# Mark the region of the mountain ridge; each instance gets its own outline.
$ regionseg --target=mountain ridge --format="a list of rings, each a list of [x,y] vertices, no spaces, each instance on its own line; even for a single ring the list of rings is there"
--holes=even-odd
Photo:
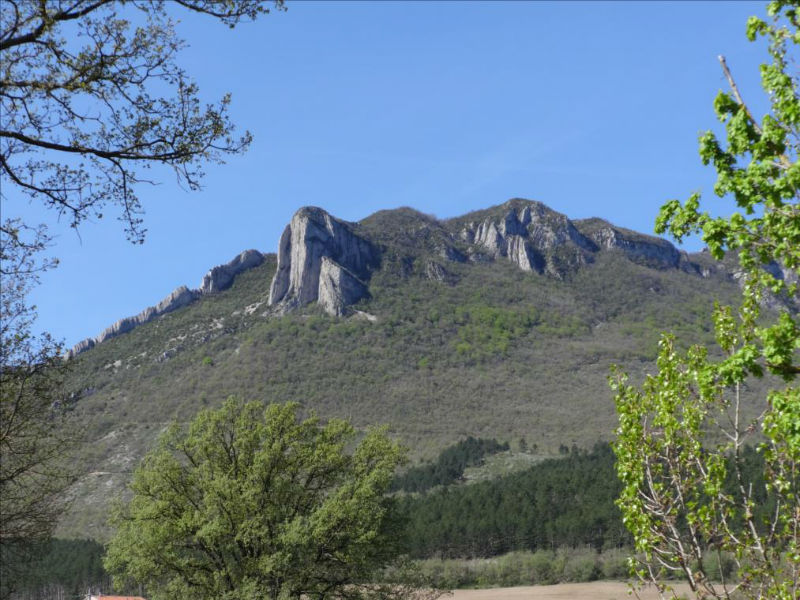
[[[348,308],[369,294],[369,273],[380,261],[382,238],[379,225],[382,220],[403,221],[407,230],[413,224],[419,231],[426,229],[425,238],[436,237],[438,257],[449,262],[479,262],[507,258],[523,270],[560,278],[594,259],[592,255],[603,250],[620,249],[630,258],[669,268],[683,268],[708,277],[708,265],[701,267],[692,261],[689,254],[678,250],[667,240],[620,227],[598,217],[573,220],[538,201],[513,198],[502,204],[441,220],[409,207],[378,211],[357,222],[342,221],[320,207],[304,206],[297,210],[281,236],[277,253],[278,271],[271,282],[268,306],[280,305],[277,312],[283,313],[319,299],[327,313],[345,317]],[[120,319],[95,336],[79,341],[66,355],[71,358],[110,338],[127,333],[152,319],[192,303],[202,296],[227,289],[238,274],[261,264],[267,254],[251,249],[242,252],[229,262],[210,268],[197,289],[180,286],[156,305],[145,309],[137,315]],[[431,259],[425,268],[429,276],[440,281],[449,280],[447,268]],[[320,281],[320,271],[324,268],[325,275]]]

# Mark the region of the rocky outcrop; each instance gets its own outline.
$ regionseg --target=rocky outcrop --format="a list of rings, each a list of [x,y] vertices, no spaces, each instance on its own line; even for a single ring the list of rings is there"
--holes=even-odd
[[[486,253],[495,258],[505,257],[523,270],[544,273],[560,278],[570,270],[591,260],[591,254],[597,247],[578,231],[567,217],[550,209],[541,203],[514,199],[504,205],[505,210],[499,215],[486,216],[483,221],[474,221],[466,223],[460,232],[460,238],[467,243],[480,247],[484,251],[471,254],[483,260]]]
[[[507,241],[507,254],[509,259],[520,268],[524,271],[530,271],[543,272],[545,265],[542,256],[535,252],[527,241],[521,236],[515,235],[509,237]]]
[[[241,253],[228,263],[214,267],[203,277],[199,291],[203,294],[218,292],[226,289],[232,285],[233,281],[238,274],[261,264],[264,260],[263,254],[256,250],[250,249]]]
[[[468,261],[468,257],[456,248],[450,245],[444,245],[439,248],[439,255],[443,258],[449,261],[454,262],[463,263]]]
[[[586,237],[592,241],[600,250],[619,250],[634,262],[655,268],[679,268],[682,258],[680,253],[669,241],[616,227],[600,219],[591,219],[581,223],[587,223]]]
[[[219,292],[229,287],[239,273],[259,265],[264,261],[264,255],[256,250],[247,250],[241,253],[228,263],[214,267],[204,276],[199,289],[190,289],[185,286],[180,286],[155,306],[149,307],[137,315],[120,319],[93,338],[87,338],[77,343],[67,354],[67,358],[73,357],[109,339],[129,332],[135,328],[160,316],[191,304],[203,295]]]
[[[354,233],[352,225],[336,219],[320,208],[306,207],[297,211],[281,236],[278,252],[278,266],[270,287],[269,304],[282,312],[318,301],[329,314],[342,314],[343,307],[355,303],[367,294],[366,282],[379,260],[378,250],[367,240]],[[324,268],[325,278],[321,277]]]
[[[523,270],[563,278],[583,265],[594,261],[598,253],[606,251],[617,251],[633,262],[657,269],[675,268],[705,277],[711,276],[711,270],[704,264],[699,264],[686,254],[679,251],[667,240],[617,227],[601,219],[595,218],[572,221],[564,215],[553,210],[540,202],[513,198],[503,205],[469,214],[446,222],[453,240],[458,239],[467,244],[467,255],[472,262],[484,262],[506,258]]]
[[[773,277],[778,280],[783,281],[788,285],[795,285],[800,282],[800,278],[797,271],[790,269],[779,263],[773,261],[764,266],[764,270],[768,272]]]
[[[109,339],[128,332],[139,326],[152,320],[157,317],[188,305],[193,302],[202,294],[197,290],[191,290],[185,286],[180,286],[155,306],[149,307],[137,315],[121,319],[117,321],[94,338],[84,340],[75,345],[72,350],[68,353],[68,357],[74,356],[99,344]]]
[[[319,277],[318,296],[317,300],[320,306],[329,314],[337,316],[344,315],[347,307],[368,295],[367,286],[350,271],[326,256],[322,256]]]
[[[97,344],[94,338],[87,338],[74,345],[74,346],[71,350],[67,351],[67,356],[68,358],[81,353],[88,350],[92,348]]]
[[[452,285],[458,282],[459,278],[456,274],[452,273],[439,263],[430,259],[425,265],[425,275],[429,280]]]
[[[779,293],[766,289],[761,299],[761,305],[771,310],[780,310],[788,308],[791,312],[797,312],[800,308],[800,292],[790,296],[786,290]],[[776,280],[784,282],[787,286],[798,285],[800,278],[797,271],[792,270],[777,262],[773,261],[761,266],[763,270]],[[732,278],[737,281],[738,285],[743,289],[747,283],[747,277],[745,271],[737,264],[732,270]]]
[[[484,263],[507,259],[523,271],[563,278],[594,259],[598,253],[608,251],[620,252],[630,260],[654,268],[675,268],[704,277],[713,276],[717,268],[702,256],[685,254],[665,240],[620,228],[600,219],[572,220],[539,202],[521,199],[513,199],[502,205],[443,222],[408,208],[378,212],[357,225],[336,219],[321,208],[307,207],[297,211],[281,236],[278,250],[277,269],[270,285],[268,302],[272,314],[278,314],[316,302],[330,315],[354,313],[349,307],[369,295],[368,285],[372,272],[381,263],[381,255],[405,277],[417,274],[432,280],[452,284],[458,281],[463,267],[455,263]],[[204,276],[199,289],[179,288],[160,303],[135,316],[120,320],[97,336],[78,343],[69,354],[75,355],[166,313],[191,303],[203,295],[229,288],[238,274],[264,262],[264,255],[255,250],[247,250],[225,264],[214,267]],[[788,276],[776,266],[774,276]]]

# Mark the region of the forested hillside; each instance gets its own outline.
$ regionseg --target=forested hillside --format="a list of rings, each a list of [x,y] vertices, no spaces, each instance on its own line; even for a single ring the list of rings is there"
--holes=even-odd
[[[603,221],[575,222],[587,240],[609,230],[632,246],[677,261],[673,267],[616,246],[588,255],[586,262],[554,274],[525,271],[503,256],[489,256],[484,248],[461,240],[462,223],[496,218],[529,205],[517,200],[460,221],[442,222],[408,209],[381,212],[350,227],[379,250],[380,262],[370,274],[369,293],[344,316],[328,316],[316,303],[278,314],[268,306],[270,284],[276,269],[275,255],[267,255],[263,263],[238,275],[229,289],[212,294],[100,344],[74,359],[70,384],[77,397],[76,407],[88,426],[84,456],[87,474],[76,488],[73,512],[61,525],[60,535],[105,538],[106,505],[123,490],[131,471],[169,421],[189,421],[200,408],[219,405],[229,395],[269,402],[295,401],[324,417],[344,417],[360,428],[384,423],[409,446],[413,459],[436,456],[442,448],[470,435],[512,442],[523,437],[544,456],[558,456],[559,446],[587,448],[611,437],[616,418],[606,382],[611,364],[621,364],[637,378],[653,364],[660,330],[675,330],[683,341],[709,342],[714,337],[708,315],[714,301],[735,303],[739,288],[731,273],[702,253],[682,257],[665,241],[615,229]],[[552,221],[579,230],[553,211],[546,213]],[[556,262],[558,245],[543,255]],[[431,272],[433,262],[445,270]]]
[[[516,550],[554,550],[558,548],[589,546],[599,550],[630,545],[630,537],[623,525],[614,501],[619,491],[619,483],[614,474],[614,456],[607,444],[599,444],[591,451],[573,451],[564,458],[548,460],[527,470],[490,481],[454,488],[446,488],[418,497],[407,496],[399,500],[400,512],[408,518],[407,534],[409,551],[417,558],[490,557]]]

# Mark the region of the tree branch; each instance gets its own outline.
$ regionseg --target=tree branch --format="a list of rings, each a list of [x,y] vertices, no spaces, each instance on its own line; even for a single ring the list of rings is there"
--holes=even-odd
[[[745,103],[742,97],[730,71],[727,65],[725,57],[719,54],[718,58],[724,73],[738,104],[740,105],[747,115],[756,130],[760,135],[762,132],[757,120],[754,117]]]
[[[43,5],[43,12],[39,26],[29,33],[0,42],[0,51],[13,47],[36,41],[42,34],[56,23],[78,19],[115,0],[99,0],[76,12],[70,12],[71,9],[59,12],[53,15],[47,15]]]

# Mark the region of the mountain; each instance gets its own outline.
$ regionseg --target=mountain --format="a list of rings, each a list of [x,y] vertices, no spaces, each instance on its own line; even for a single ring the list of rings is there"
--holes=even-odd
[[[410,446],[413,458],[430,457],[449,444],[470,435],[536,444],[541,453],[557,455],[560,445],[587,447],[613,436],[615,413],[606,380],[611,364],[620,364],[636,379],[653,366],[660,331],[672,330],[683,340],[713,343],[710,313],[715,300],[735,304],[739,291],[734,270],[702,253],[686,254],[662,239],[620,228],[600,219],[572,220],[539,202],[514,199],[501,205],[443,221],[409,208],[381,211],[355,223],[341,221],[320,208],[300,208],[285,229],[276,255],[249,251],[210,271],[198,289],[180,288],[157,306],[122,321],[73,350],[71,381],[78,411],[90,425],[83,454],[89,473],[73,491],[76,502],[58,532],[64,536],[105,538],[105,516],[109,500],[121,493],[132,469],[169,422],[190,420],[200,409],[218,405],[229,395],[276,402],[294,401],[324,417],[343,417],[362,427],[384,423]]]

